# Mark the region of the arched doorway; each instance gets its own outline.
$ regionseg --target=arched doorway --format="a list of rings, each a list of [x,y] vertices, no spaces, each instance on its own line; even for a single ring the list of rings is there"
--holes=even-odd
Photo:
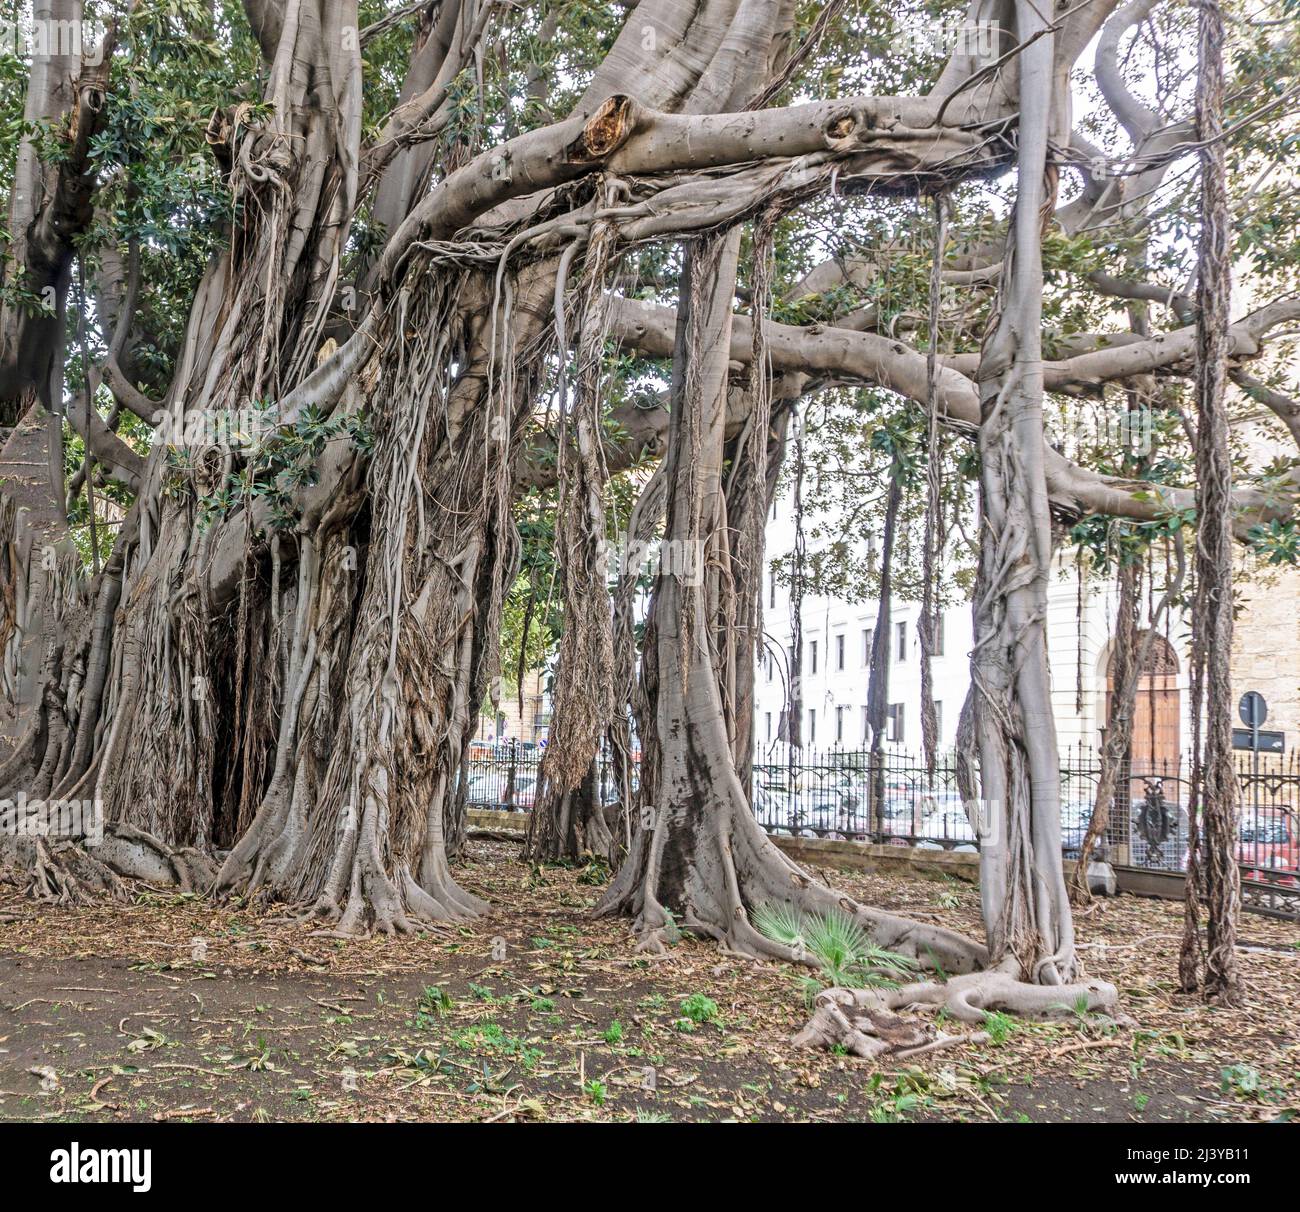
[[[1129,753],[1130,768],[1135,773],[1177,777],[1179,770],[1181,731],[1181,700],[1177,682],[1179,670],[1178,656],[1166,638],[1158,634],[1150,637],[1149,651],[1138,683]],[[1111,719],[1114,685],[1114,655],[1112,651],[1107,668],[1107,694],[1106,715],[1108,727]],[[1140,631],[1134,642],[1138,650],[1145,646],[1149,633]]]

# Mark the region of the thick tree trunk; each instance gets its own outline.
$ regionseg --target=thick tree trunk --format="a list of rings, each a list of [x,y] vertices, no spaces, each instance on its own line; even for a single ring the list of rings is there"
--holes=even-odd
[[[566,369],[562,363],[560,383],[559,506],[556,527],[558,563],[564,586],[564,629],[560,642],[550,741],[542,758],[526,850],[531,861],[581,860],[585,855],[613,862],[614,840],[602,817],[599,799],[588,784],[590,773],[615,710],[613,628],[608,592],[604,484],[606,479],[600,435],[606,337],[606,285],[613,232],[601,225],[588,246],[582,290],[575,399],[570,410]],[[558,343],[562,360],[567,358],[563,298],[565,280],[576,244],[561,259],[556,288]],[[567,438],[572,427],[572,449]]]
[[[283,715],[276,770],[258,817],[224,864],[222,884],[310,901],[345,934],[368,929],[402,931],[480,912],[482,902],[458,889],[446,860],[445,815],[496,649],[500,607],[518,564],[508,480],[518,434],[517,401],[530,399],[544,346],[520,361],[515,339],[528,337],[530,326],[473,306],[482,296],[467,279],[430,264],[411,268],[393,306],[391,333],[405,333],[373,384],[374,399],[384,401],[367,480],[370,515],[369,548],[354,622],[343,646],[335,634],[339,612],[323,608],[296,628],[288,684],[300,705]],[[299,600],[319,603],[325,578],[351,578],[340,552],[322,546],[319,559],[311,547]],[[495,358],[504,369],[488,393],[481,372],[493,359],[487,342],[498,342]],[[518,301],[525,317],[540,297],[544,284],[535,276]],[[327,512],[317,532],[320,543],[339,545],[329,533]],[[451,363],[464,356],[467,369],[456,375]],[[338,510],[343,520],[355,516],[354,506]]]
[[[982,547],[974,613],[975,627],[972,679],[977,691],[975,719],[982,790],[981,851],[981,900],[992,962],[1024,980],[1052,984],[1070,982],[1078,969],[1061,853],[1059,766],[1046,647],[1046,592],[1052,553],[1051,526],[1044,470],[1041,337],[1042,282],[1041,227],[1051,214],[1057,172],[1047,164],[1048,133],[1054,98],[1053,37],[1032,5],[1017,0],[1017,37],[1031,42],[1018,57],[1021,105],[1017,196],[1007,240],[997,311],[981,354],[979,374],[983,418],[980,431]]]
[[[1208,999],[1227,1006],[1240,1004],[1243,994],[1235,947],[1240,898],[1240,875],[1236,859],[1239,788],[1233,764],[1230,667],[1233,630],[1231,461],[1225,393],[1227,331],[1231,290],[1230,232],[1223,140],[1223,15],[1216,0],[1205,0],[1198,11],[1199,57],[1196,103],[1198,136],[1202,141],[1201,234],[1198,259],[1196,385],[1197,558],[1193,626],[1193,710],[1196,716],[1192,814],[1200,809],[1202,824],[1193,826],[1180,976],[1184,991],[1195,991],[1200,953],[1198,877],[1202,882],[1208,910],[1204,954],[1203,990]]]

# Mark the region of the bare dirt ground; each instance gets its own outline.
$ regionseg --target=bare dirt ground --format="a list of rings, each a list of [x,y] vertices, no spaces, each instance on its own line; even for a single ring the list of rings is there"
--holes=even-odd
[[[1002,1022],[984,1047],[966,1045],[890,1066],[793,1048],[788,1039],[805,1019],[798,972],[723,956],[710,944],[685,938],[660,960],[637,957],[625,922],[591,920],[600,880],[590,872],[523,866],[513,843],[475,840],[460,874],[464,884],[498,906],[484,921],[437,936],[341,942],[279,915],[144,889],[131,907],[47,908],[0,890],[0,1119],[61,1121],[218,1120],[994,1120],[1147,1122],[1300,1119],[1300,926],[1246,914],[1241,929],[1249,1005],[1233,1012],[1206,1008],[1174,992],[1181,906],[1126,897],[1100,903],[1078,922],[1087,971],[1118,984],[1131,1028],[1076,1017],[1054,1024]],[[977,932],[977,892],[961,884],[827,871],[819,876],[872,904]]]

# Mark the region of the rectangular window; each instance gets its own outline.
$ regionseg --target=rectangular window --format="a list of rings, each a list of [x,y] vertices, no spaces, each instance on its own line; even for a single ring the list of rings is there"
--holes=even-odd
[[[766,681],[771,682],[774,676],[774,659],[771,653],[768,653],[766,657]]]
[[[842,633],[835,637],[836,651],[836,669],[842,671],[845,667],[845,637]]]
[[[809,745],[815,744],[816,736],[816,710],[810,708],[808,712],[808,735],[807,740]]]
[[[841,706],[836,706],[836,743],[842,743],[844,738],[843,734],[844,730],[844,720],[845,708]]]
[[[775,569],[771,569],[769,574],[770,578],[769,585],[769,608],[774,609],[776,605],[776,597],[777,585]]]
[[[944,656],[944,615],[939,611],[934,618],[932,634],[932,656]]]
[[[862,630],[862,648],[861,663],[864,668],[869,667],[871,663],[873,643],[873,629],[867,628]]]
[[[861,742],[865,747],[869,742],[869,710],[867,706],[861,706]]]
[[[765,713],[766,733],[766,739],[769,743],[772,739],[772,713],[770,712]]]
[[[809,646],[809,670],[810,674],[817,674],[818,641],[812,639]]]
[[[887,715],[886,739],[892,742],[899,743],[904,742],[904,705],[899,703],[889,705]]]
[[[943,732],[943,705],[941,701],[935,701],[934,705],[936,728],[936,743],[941,743]]]
[[[897,642],[896,646],[897,658],[898,662],[905,662],[907,658],[907,626],[906,622],[899,622],[896,626],[896,638]]]

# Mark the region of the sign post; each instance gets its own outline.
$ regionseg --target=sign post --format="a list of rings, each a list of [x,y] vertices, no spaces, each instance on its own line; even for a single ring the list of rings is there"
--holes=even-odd
[[[1259,692],[1251,690],[1244,693],[1239,703],[1239,715],[1243,723],[1247,725],[1251,732],[1252,772],[1252,794],[1254,814],[1258,819],[1259,773],[1260,726],[1267,720],[1267,703]]]

